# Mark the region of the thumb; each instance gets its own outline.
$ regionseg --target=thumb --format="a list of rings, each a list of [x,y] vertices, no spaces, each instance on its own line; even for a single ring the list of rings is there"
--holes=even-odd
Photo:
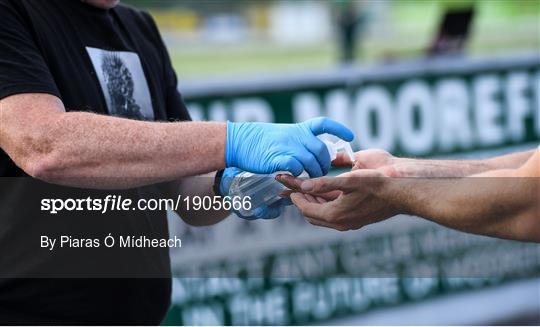
[[[323,117],[319,117],[310,120],[306,122],[314,135],[318,135],[327,133],[336,136],[345,141],[349,142],[354,139],[354,135],[352,131],[342,124],[338,122],[328,118]]]

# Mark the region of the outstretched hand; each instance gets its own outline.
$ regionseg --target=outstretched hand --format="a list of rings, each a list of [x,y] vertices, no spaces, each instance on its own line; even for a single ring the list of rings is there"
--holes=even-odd
[[[383,175],[391,177],[398,177],[399,173],[398,174],[397,166],[400,160],[399,158],[395,157],[386,151],[379,149],[370,149],[361,151],[355,153],[355,162],[351,162],[349,157],[344,153],[338,153],[337,157],[332,163],[333,166],[338,167],[352,167],[353,170],[362,169],[375,169],[382,173]]]
[[[279,175],[276,179],[294,191],[290,195],[291,200],[300,210],[308,222],[314,225],[321,226],[343,231],[358,229],[366,225],[386,219],[398,214],[398,210],[390,206],[379,196],[377,191],[387,182],[388,177],[378,170],[372,169],[357,169],[334,177],[324,177],[306,180],[300,180],[288,175]]]

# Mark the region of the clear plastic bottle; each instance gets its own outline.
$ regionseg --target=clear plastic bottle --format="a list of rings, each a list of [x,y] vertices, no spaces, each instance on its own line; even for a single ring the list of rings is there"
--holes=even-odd
[[[248,172],[244,172],[237,175],[232,182],[229,191],[230,197],[239,197],[244,198],[248,196],[250,197],[251,208],[248,210],[245,208],[240,208],[239,213],[245,216],[253,216],[256,209],[264,205],[269,206],[283,198],[279,195],[288,188],[274,179],[279,174],[288,174],[288,172],[278,172],[267,175],[254,174]],[[346,153],[349,157],[351,162],[355,162],[354,153],[349,143],[329,134],[325,134],[318,136],[324,143],[327,147],[332,162],[337,157],[337,153],[342,152]],[[304,171],[299,177],[308,177],[308,173]]]

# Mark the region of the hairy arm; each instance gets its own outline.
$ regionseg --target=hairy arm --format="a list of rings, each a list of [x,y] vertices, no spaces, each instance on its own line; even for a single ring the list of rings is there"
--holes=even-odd
[[[395,161],[394,168],[396,175],[402,177],[461,177],[497,169],[513,169],[519,167],[532,155],[532,151],[528,151],[482,160],[434,160],[412,159],[403,158]]]
[[[222,123],[181,122],[173,123],[143,122],[82,112],[66,112],[61,100],[54,96],[46,94],[20,94],[0,100],[0,147],[29,175],[52,183],[77,187],[87,187],[108,189],[136,187],[215,171],[224,167],[226,131],[226,126]]]
[[[482,160],[436,160],[404,158],[395,157],[383,150],[372,149],[361,151],[356,153],[356,158],[355,169],[378,169],[386,175],[393,177],[462,177],[498,169],[515,169],[521,166],[530,158],[534,151],[528,151],[510,154]],[[344,156],[339,156],[336,165],[351,165]]]
[[[352,171],[333,177],[325,177],[303,181],[286,175],[277,179],[295,191],[291,195],[292,200],[310,223],[343,231],[358,228],[390,217],[402,213],[420,216],[451,228],[473,233],[504,238],[540,242],[540,149],[524,154],[509,155],[481,162],[472,162],[470,166],[461,167],[461,161],[416,161],[421,168],[413,175],[395,174],[395,158],[383,150],[368,150],[357,153],[355,167]],[[500,168],[486,171],[469,177],[462,177],[477,170],[483,171],[491,165]]]
[[[468,232],[503,238],[540,242],[540,150],[536,150],[530,155],[528,160],[518,168],[498,169],[485,172],[466,178],[453,179],[383,178],[375,191],[377,196],[388,201],[389,205],[395,206],[399,211],[424,217],[446,226]]]

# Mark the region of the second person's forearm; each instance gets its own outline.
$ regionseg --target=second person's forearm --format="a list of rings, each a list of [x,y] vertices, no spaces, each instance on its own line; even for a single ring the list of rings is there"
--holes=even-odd
[[[448,227],[472,233],[511,239],[531,239],[522,228],[518,228],[517,218],[527,214],[527,208],[532,208],[531,200],[538,187],[537,181],[533,179],[523,179],[509,177],[487,178],[470,178],[452,178],[448,179],[428,178],[384,178],[376,190],[377,196],[387,202],[389,206],[396,207],[401,212],[422,217]]]
[[[486,171],[490,169],[490,166],[488,162],[480,160],[438,160],[418,159],[396,158],[392,166],[392,177],[462,177]]]
[[[391,166],[392,170],[392,176],[397,177],[463,177],[481,173],[491,170],[500,169],[509,169],[516,168],[523,164],[532,155],[532,151],[527,151],[481,160],[438,160],[422,159],[394,158]]]

